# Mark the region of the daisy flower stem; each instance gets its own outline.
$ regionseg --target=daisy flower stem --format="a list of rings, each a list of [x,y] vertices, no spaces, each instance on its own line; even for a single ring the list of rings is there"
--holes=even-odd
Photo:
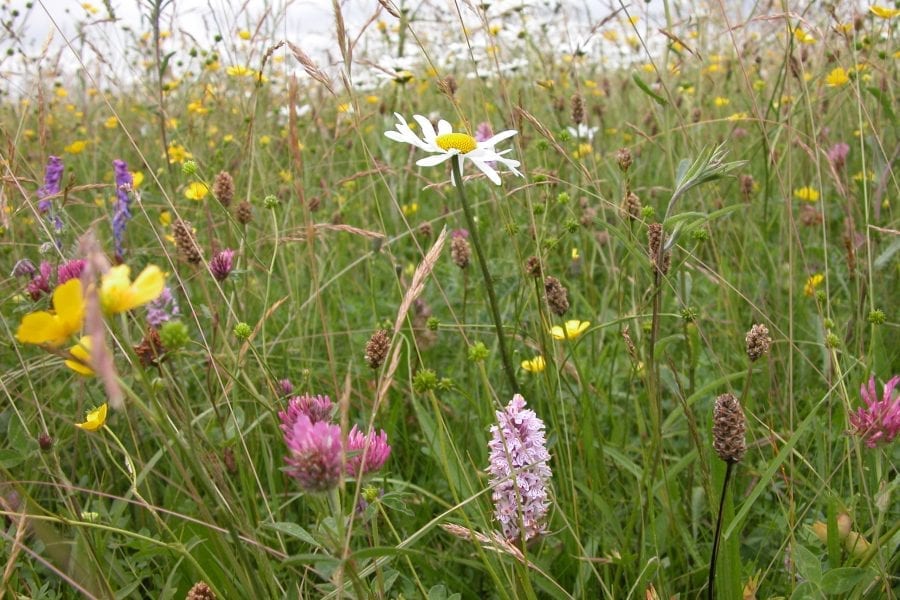
[[[513,393],[520,393],[515,376],[515,372],[507,348],[501,319],[491,276],[482,249],[476,224],[469,204],[464,189],[460,166],[460,159],[458,154],[451,159],[453,177],[469,230],[471,240],[483,277],[488,296],[491,313],[498,337],[498,341],[502,362]]]

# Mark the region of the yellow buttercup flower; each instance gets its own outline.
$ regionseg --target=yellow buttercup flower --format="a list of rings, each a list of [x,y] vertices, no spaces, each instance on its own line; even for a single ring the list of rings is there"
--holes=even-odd
[[[805,201],[810,202],[818,202],[820,195],[817,189],[809,186],[805,186],[794,190],[793,194],[795,198]]]
[[[900,15],[900,9],[883,7],[876,5],[872,5],[869,10],[872,14],[879,17],[883,19],[890,19],[899,15]]]
[[[193,182],[189,184],[184,193],[185,197],[191,200],[200,201],[204,199],[210,190],[205,183],[199,182]]]
[[[75,425],[83,430],[92,432],[100,429],[105,423],[107,417],[108,405],[105,403],[99,407],[92,410],[86,416],[85,422],[81,423],[76,423]]]
[[[204,107],[201,100],[196,100],[191,102],[187,106],[188,112],[195,114],[202,115],[208,113],[208,109]]]
[[[84,151],[87,145],[87,142],[83,140],[77,140],[64,147],[64,151],[70,154],[77,155]]]
[[[186,160],[194,157],[183,145],[176,143],[171,143],[168,148],[169,163],[182,163]]]
[[[147,266],[132,283],[130,276],[130,267],[126,265],[118,265],[110,269],[102,278],[99,293],[101,307],[106,314],[118,314],[143,305],[157,298],[163,291],[165,284],[165,277],[159,267],[152,265]]]
[[[245,77],[253,75],[254,71],[245,66],[241,65],[234,65],[236,66],[231,66],[226,69],[226,73],[230,76],[237,77]]]
[[[142,172],[138,171],[131,172],[133,178],[132,187],[134,189],[138,188],[144,180],[144,176]]]
[[[24,316],[16,333],[16,338],[20,343],[33,344],[47,344],[51,346],[58,346],[62,344],[72,335],[82,329],[85,313],[85,306],[80,279],[74,278],[57,287],[54,291],[52,297],[53,312],[43,311],[37,311]]]
[[[845,85],[851,81],[845,69],[841,67],[837,67],[831,71],[826,77],[826,85],[830,87],[839,87]]]
[[[544,357],[539,355],[529,360],[523,360],[521,363],[521,368],[526,371],[532,373],[539,373],[545,371],[546,363]]]
[[[731,103],[729,98],[718,96],[714,99],[714,105],[717,107],[721,107],[726,106]]]
[[[91,377],[95,374],[90,365],[90,358],[92,347],[92,340],[90,336],[82,336],[76,345],[69,348],[69,353],[72,358],[65,360],[65,365],[74,372],[87,377]]]
[[[238,37],[243,40],[249,40],[251,39],[251,35],[250,31],[246,30],[240,30],[238,34]]]
[[[817,40],[812,36],[805,32],[798,26],[794,31],[794,36],[798,42],[805,44],[814,44]]]
[[[551,336],[557,340],[573,340],[580,336],[590,326],[590,322],[577,320],[569,320],[562,326],[553,326],[550,331]]]

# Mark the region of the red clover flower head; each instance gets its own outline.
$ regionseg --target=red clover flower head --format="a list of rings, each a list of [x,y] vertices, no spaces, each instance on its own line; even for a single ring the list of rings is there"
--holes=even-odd
[[[79,278],[86,264],[86,259],[72,259],[58,266],[57,271],[57,275],[58,285],[61,285],[70,279]]]
[[[516,394],[504,410],[496,412],[499,425],[491,426],[492,439],[489,443],[490,463],[488,470],[494,491],[492,496],[495,506],[495,513],[506,539],[512,542],[527,541],[545,531],[549,502],[547,486],[552,474],[549,464],[550,456],[546,448],[544,423],[533,411],[525,408],[526,402],[521,395]]]
[[[329,397],[320,395],[315,396],[303,395],[290,398],[287,408],[283,411],[279,412],[279,417],[282,423],[281,428],[286,433],[290,430],[301,416],[305,417],[310,420],[313,424],[320,422],[330,421],[334,406]]]
[[[487,140],[493,136],[493,131],[491,126],[489,122],[481,122],[477,127],[475,137],[476,141],[482,142]]]
[[[833,166],[836,171],[840,171],[844,166],[851,147],[846,142],[838,142],[829,149],[827,153],[827,157],[829,161]]]
[[[293,393],[293,385],[289,378],[282,378],[278,383],[279,389],[282,395],[287,396]]]
[[[284,437],[289,453],[285,458],[287,465],[286,472],[297,480],[301,488],[308,492],[325,492],[335,487],[340,481],[343,450],[343,443],[340,426],[322,421],[313,423],[307,415],[301,413],[289,428],[282,425]]]
[[[52,265],[47,261],[41,261],[38,271],[32,275],[32,280],[26,286],[25,290],[33,300],[38,300],[43,294],[50,294],[53,288],[51,280],[53,269]]]
[[[390,456],[391,448],[387,440],[387,435],[383,429],[379,435],[372,431],[365,435],[354,425],[348,436],[347,447],[348,454],[345,467],[347,475],[353,477],[365,475],[381,468]]]
[[[861,396],[867,407],[858,409],[855,413],[849,414],[849,420],[853,428],[853,432],[861,437],[869,448],[874,448],[879,444],[889,444],[900,432],[900,395],[895,395],[894,389],[900,381],[900,375],[895,375],[884,385],[881,399],[879,399],[874,376],[870,379],[868,386],[862,385],[860,390]]]
[[[235,251],[231,249],[224,249],[215,254],[209,263],[210,270],[216,280],[221,282],[227,278],[233,269],[233,256]]]

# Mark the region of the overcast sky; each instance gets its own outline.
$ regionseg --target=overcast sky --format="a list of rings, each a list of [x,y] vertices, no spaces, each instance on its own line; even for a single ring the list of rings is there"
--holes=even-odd
[[[174,0],[173,5],[163,12],[170,18],[176,14],[178,27],[190,32],[202,42],[208,42],[216,32],[206,25],[215,20],[222,29],[235,24],[251,29],[268,8],[271,14],[283,15],[281,22],[282,30],[297,44],[297,36],[315,44],[323,37],[330,41],[334,39],[334,20],[331,0],[246,0],[233,2],[226,0]],[[84,20],[87,14],[80,0],[36,0],[26,22],[28,46],[39,49],[50,32],[58,29],[56,39],[60,31],[67,36],[75,35],[75,23]],[[377,0],[341,0],[342,12],[349,25],[361,26],[374,12],[378,5]],[[147,0],[109,0],[121,24],[134,24],[140,28],[141,15],[147,13]],[[567,0],[572,8],[589,7],[595,15],[605,14],[609,0]],[[93,0],[91,4],[99,9],[97,19],[106,15],[102,0]],[[11,6],[25,13],[26,0],[11,0]],[[406,1],[407,6],[415,7],[421,0]],[[383,12],[385,20],[392,19]]]

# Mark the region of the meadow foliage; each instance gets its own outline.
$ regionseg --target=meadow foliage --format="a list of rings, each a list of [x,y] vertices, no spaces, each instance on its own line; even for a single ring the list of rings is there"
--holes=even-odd
[[[331,47],[314,49],[288,34],[292,4],[204,13],[207,33],[182,29],[180,0],[143,0],[140,22],[124,22],[113,3],[67,7],[77,33],[63,45],[30,46],[25,32],[40,6],[7,0],[0,7],[0,126],[3,371],[0,375],[0,595],[21,598],[820,598],[896,598],[900,589],[900,406],[898,156],[897,90],[900,8],[841,1],[808,8],[727,2],[577,3],[522,0],[368,3],[360,20],[331,3]]]

